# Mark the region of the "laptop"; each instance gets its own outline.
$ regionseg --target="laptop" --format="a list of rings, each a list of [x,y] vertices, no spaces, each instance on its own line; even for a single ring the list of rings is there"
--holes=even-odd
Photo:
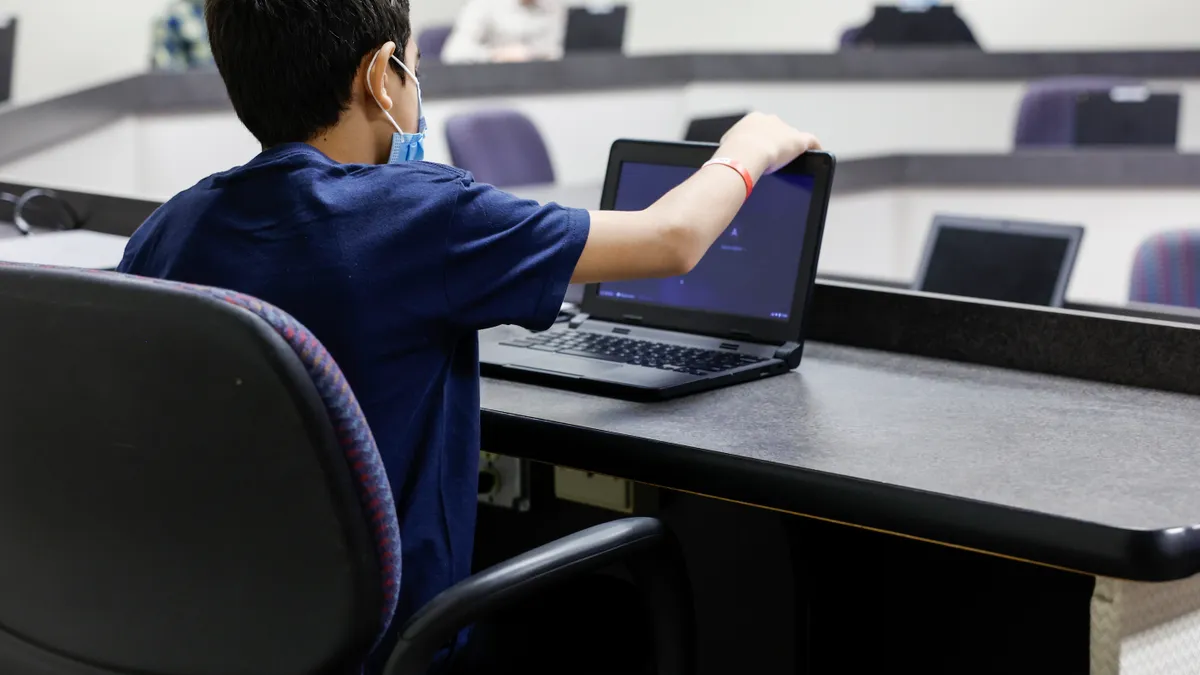
[[[1083,227],[940,215],[935,219],[914,286],[916,290],[935,293],[1051,307],[1062,307],[1084,232]]]
[[[616,5],[601,9],[590,7],[571,8],[568,13],[564,49],[567,54],[594,52],[622,53],[624,46],[628,14],[628,6]]]
[[[749,113],[735,114],[691,119],[686,133],[685,140],[690,142],[711,143],[719,143],[727,131]]]
[[[760,182],[736,218],[694,270],[684,277],[588,285],[577,317],[545,333],[484,333],[481,342],[482,373],[486,375],[635,400],[661,400],[785,373],[799,367],[803,350],[803,325],[814,281],[835,166],[832,154],[812,152]],[[714,145],[620,140],[613,145],[602,200],[602,209],[635,210],[646,208],[691,176],[715,151]]]
[[[1178,139],[1181,95],[1168,93],[1150,93],[1141,87],[1117,88],[1109,92],[1081,94],[1076,104],[1075,145],[1079,147],[1111,146],[1176,148]]]
[[[881,5],[875,8],[873,18],[863,27],[853,41],[856,46],[873,47],[894,47],[935,45],[948,46],[979,47],[979,43],[970,28],[952,5],[940,5],[919,9],[895,6]]]
[[[17,30],[18,23],[15,17],[0,15],[0,105],[11,99]]]

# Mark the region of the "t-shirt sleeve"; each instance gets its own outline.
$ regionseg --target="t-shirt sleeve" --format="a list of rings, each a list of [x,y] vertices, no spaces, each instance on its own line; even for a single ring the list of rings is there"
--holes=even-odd
[[[590,218],[588,211],[521,199],[490,186],[463,179],[462,188],[447,234],[446,289],[451,322],[462,327],[479,330],[506,324],[518,325],[533,330],[545,330],[554,323],[589,234]]]

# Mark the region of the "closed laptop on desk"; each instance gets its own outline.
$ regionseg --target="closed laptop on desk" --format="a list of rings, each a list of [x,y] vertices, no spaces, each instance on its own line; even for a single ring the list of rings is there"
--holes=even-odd
[[[484,334],[480,361],[485,375],[522,380],[633,399],[661,399],[784,373],[799,366],[803,348],[803,322],[814,279],[834,168],[832,155],[811,152],[774,175],[764,177],[736,218],[692,272],[684,277],[588,285],[582,305],[582,314],[567,325],[542,334],[506,332]],[[714,153],[715,145],[618,141],[613,148],[601,207],[626,211],[644,209],[690,177]]]

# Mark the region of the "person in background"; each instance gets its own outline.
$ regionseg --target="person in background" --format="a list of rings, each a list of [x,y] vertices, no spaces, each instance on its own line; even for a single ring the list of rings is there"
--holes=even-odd
[[[561,0],[469,0],[461,12],[441,56],[443,62],[453,64],[495,62],[521,62],[539,60],[554,60],[562,57],[566,26],[566,8]]]
[[[204,17],[204,0],[178,0],[171,3],[162,16],[155,21],[152,54],[152,65],[154,70],[181,71],[213,66],[213,58]]]

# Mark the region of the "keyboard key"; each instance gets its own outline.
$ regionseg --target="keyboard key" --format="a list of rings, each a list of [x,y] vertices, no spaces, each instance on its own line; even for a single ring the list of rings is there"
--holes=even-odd
[[[725,372],[761,362],[766,359],[736,352],[696,348],[618,336],[574,331],[562,331],[550,333],[542,333],[502,343],[509,346],[559,353],[587,358],[702,376]]]

